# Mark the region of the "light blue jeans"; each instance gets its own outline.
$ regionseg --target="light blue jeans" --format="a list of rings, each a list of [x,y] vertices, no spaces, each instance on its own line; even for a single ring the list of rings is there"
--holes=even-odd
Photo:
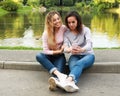
[[[68,61],[68,63],[70,71],[69,76],[72,76],[76,84],[78,82],[80,77],[83,70],[92,66],[95,60],[95,58],[94,54],[90,54],[86,55],[71,55]]]
[[[56,71],[56,69],[61,72],[63,72],[65,67],[66,62],[65,55],[64,54],[52,55],[47,55],[43,53],[38,53],[36,56],[36,60],[46,69],[50,72],[48,73],[51,73],[52,74],[55,69]]]

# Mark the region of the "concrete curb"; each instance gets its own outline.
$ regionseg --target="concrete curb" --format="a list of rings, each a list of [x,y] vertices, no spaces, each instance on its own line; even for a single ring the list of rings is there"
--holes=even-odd
[[[25,70],[40,71],[47,71],[37,62],[23,62],[9,61],[0,61],[0,69],[8,69],[21,70]],[[95,62],[93,66],[87,70],[85,70],[85,72],[96,73],[120,73],[120,62]]]
[[[9,61],[1,61],[0,64],[0,68],[3,69],[9,69],[22,70],[30,70],[37,71],[41,71],[45,70],[39,63],[35,62],[23,62]]]

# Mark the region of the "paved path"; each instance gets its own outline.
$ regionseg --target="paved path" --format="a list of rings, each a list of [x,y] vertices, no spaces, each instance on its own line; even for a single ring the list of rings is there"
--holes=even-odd
[[[47,72],[43,71],[37,71],[15,70],[5,70],[1,69],[0,72],[0,96],[120,96],[120,74],[116,74],[110,73],[112,74],[104,73],[105,74],[97,73],[92,73],[90,74],[86,73],[82,74],[81,79],[80,77],[80,81],[78,84],[78,85],[80,89],[78,92],[72,93],[68,93],[60,89],[57,89],[55,92],[49,91],[48,86],[48,81],[49,75]]]

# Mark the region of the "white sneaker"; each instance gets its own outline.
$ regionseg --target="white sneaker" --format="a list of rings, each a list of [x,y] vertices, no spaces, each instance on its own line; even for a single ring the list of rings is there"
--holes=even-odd
[[[56,85],[57,87],[56,83],[59,81],[55,80],[57,79],[53,77],[50,77],[48,81],[49,83],[49,90],[54,91],[56,90]]]
[[[50,77],[48,81],[49,83],[49,90],[54,91],[57,89],[57,86],[61,88],[61,89],[65,89],[64,88],[66,84],[65,85],[66,82],[65,81],[67,77],[67,75],[63,74],[62,73],[61,77],[57,78],[54,77]]]
[[[62,73],[63,74],[59,77],[58,78],[60,82],[65,82],[65,81],[67,77],[67,75]]]
[[[66,85],[64,87],[65,91],[68,92],[75,92],[79,90],[78,86],[74,84],[76,83],[73,82],[68,82],[70,83],[66,83]]]
[[[65,82],[58,81],[56,84],[56,85],[67,92],[75,92],[79,90],[78,86],[71,82],[71,83],[66,82],[64,81]]]
[[[59,88],[64,89],[65,85],[63,82],[58,81],[56,84]]]
[[[59,77],[58,78],[58,82],[55,84],[62,89],[64,89],[64,88],[66,85],[66,81],[67,75],[62,73],[63,74]]]

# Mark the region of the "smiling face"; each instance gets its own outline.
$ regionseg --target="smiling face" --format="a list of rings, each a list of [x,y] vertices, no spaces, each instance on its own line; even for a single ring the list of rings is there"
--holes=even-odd
[[[60,16],[57,14],[56,13],[53,17],[53,25],[55,28],[59,28],[61,25],[62,24]]]
[[[77,30],[76,29],[77,25],[77,21],[75,17],[73,16],[69,17],[68,16],[67,21],[68,25],[71,31]]]

